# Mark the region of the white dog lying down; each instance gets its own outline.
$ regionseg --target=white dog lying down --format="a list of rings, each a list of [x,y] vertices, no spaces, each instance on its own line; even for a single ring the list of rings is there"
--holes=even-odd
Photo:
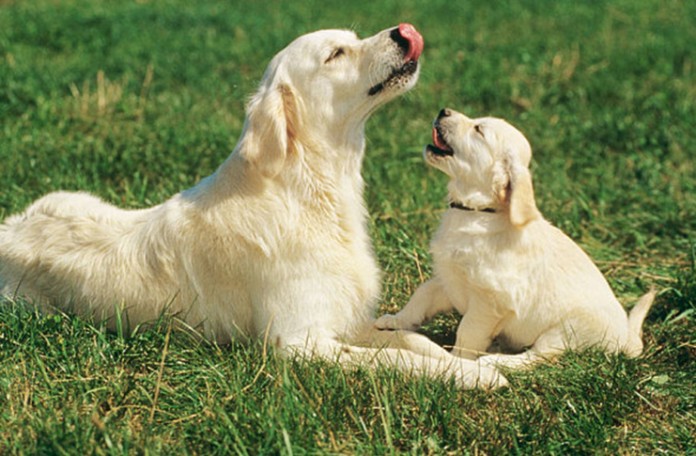
[[[403,24],[362,40],[350,31],[324,30],[299,37],[271,60],[258,90],[248,104],[246,123],[236,148],[214,174],[162,204],[145,210],[122,210],[84,193],[54,192],[37,201],[22,214],[8,218],[0,228],[0,281],[6,295],[23,295],[39,305],[64,309],[103,321],[113,328],[117,311],[131,327],[156,319],[162,312],[170,312],[207,337],[224,344],[232,338],[266,338],[283,352],[319,356],[348,365],[374,361],[410,372],[436,376],[452,376],[463,386],[499,386],[506,382],[494,369],[456,358],[425,337],[411,332],[390,335],[373,329],[374,313],[380,293],[380,276],[366,228],[367,214],[362,196],[364,184],[360,173],[365,144],[364,125],[373,110],[416,85],[423,39],[411,24]]]
[[[450,209],[446,212],[431,245],[434,264],[434,277],[420,286],[406,306],[397,315],[385,315],[377,320],[376,327],[383,329],[413,329],[438,312],[455,309],[463,315],[457,331],[454,353],[472,359],[486,352],[496,337],[502,346],[519,354],[494,354],[478,358],[481,363],[509,367],[525,366],[559,354],[565,349],[598,346],[610,352],[622,351],[630,356],[638,356],[642,352],[641,326],[654,298],[654,291],[643,296],[628,317],[601,273],[580,247],[542,217],[535,204],[531,175],[528,169],[531,158],[531,147],[521,133],[503,120],[491,118],[471,119],[452,110],[443,109],[434,124],[432,144],[424,150],[425,162],[449,175]]]

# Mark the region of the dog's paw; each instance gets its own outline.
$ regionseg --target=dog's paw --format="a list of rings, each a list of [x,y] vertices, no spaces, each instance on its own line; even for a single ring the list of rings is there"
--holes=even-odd
[[[375,328],[382,330],[391,330],[408,329],[412,329],[411,325],[405,325],[397,315],[385,314],[377,319],[374,323]]]
[[[509,385],[509,383],[505,376],[503,376],[497,368],[493,368],[488,366],[481,366],[480,368],[478,380],[478,386],[487,389],[495,389],[505,387]]]
[[[475,369],[462,369],[456,379],[458,384],[463,387],[469,389],[478,388],[491,390],[508,386],[509,384],[508,380],[502,375],[498,369],[488,366],[477,365]]]

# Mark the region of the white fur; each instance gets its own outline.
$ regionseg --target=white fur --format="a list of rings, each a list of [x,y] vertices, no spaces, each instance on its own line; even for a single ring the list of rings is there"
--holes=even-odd
[[[535,204],[531,176],[528,169],[532,150],[523,134],[502,120],[491,118],[473,119],[451,110],[443,110],[434,125],[434,140],[452,154],[437,153],[437,148],[427,147],[425,153],[426,162],[450,176],[449,199],[474,210],[451,208],[446,212],[431,245],[434,262],[434,277],[418,288],[409,302],[398,314],[381,316],[376,323],[377,328],[412,329],[434,314],[454,308],[464,316],[458,328],[454,352],[462,357],[475,358],[487,352],[496,336],[502,347],[521,354],[490,354],[479,359],[482,363],[508,367],[526,366],[559,354],[565,349],[598,346],[610,352],[622,351],[631,356],[637,356],[642,352],[641,325],[654,297],[654,292],[645,294],[628,317],[601,273],[582,249],[563,233],[543,219]],[[481,210],[487,208],[497,211],[493,213]]]
[[[374,109],[414,86],[419,70],[391,80],[379,93],[370,95],[368,89],[385,80],[404,64],[405,54],[387,30],[361,41],[350,31],[326,30],[301,36],[273,58],[254,97],[248,103],[246,123],[236,148],[216,172],[193,187],[152,208],[132,211],[119,209],[85,193],[56,192],[39,199],[22,214],[9,217],[0,228],[0,281],[6,295],[21,295],[40,306],[70,310],[116,326],[117,314],[131,327],[154,320],[163,313],[170,313],[209,338],[224,344],[232,339],[267,339],[282,352],[322,357],[349,365],[377,362],[419,374],[454,377],[463,387],[504,385],[496,370],[454,357],[423,336],[408,332],[381,332],[373,329],[373,314],[380,295],[380,276],[366,228],[367,214],[362,196],[363,182],[360,173],[365,144],[364,124]]]

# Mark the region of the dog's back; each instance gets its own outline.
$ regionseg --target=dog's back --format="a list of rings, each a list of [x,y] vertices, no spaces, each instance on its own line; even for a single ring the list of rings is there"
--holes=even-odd
[[[167,272],[160,267],[161,259],[167,258],[167,251],[143,245],[143,241],[151,238],[140,235],[143,230],[151,230],[158,218],[147,217],[160,208],[130,211],[120,209],[86,193],[54,192],[38,200],[23,213],[7,218],[0,227],[0,279],[5,295],[19,294],[38,304],[51,304],[54,299],[69,300],[78,313],[113,313],[113,307],[123,304],[123,296],[137,298],[140,290],[147,289],[150,296],[160,285]],[[156,313],[148,312],[150,318],[157,318]]]

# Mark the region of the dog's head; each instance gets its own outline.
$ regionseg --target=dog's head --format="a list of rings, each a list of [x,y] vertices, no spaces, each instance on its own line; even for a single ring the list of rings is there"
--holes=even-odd
[[[507,213],[512,226],[521,227],[541,216],[536,206],[531,176],[529,169],[532,154],[530,145],[522,133],[503,120],[495,118],[484,118],[472,119],[451,109],[442,109],[434,122],[432,131],[433,143],[425,147],[424,156],[427,163],[450,176],[449,193],[452,200],[463,205],[476,209],[484,208]]]
[[[423,39],[411,24],[402,24],[397,27],[385,30],[369,38],[361,40],[352,32],[343,30],[324,30],[301,36],[276,55],[269,64],[258,90],[247,106],[247,121],[245,128],[246,147],[242,147],[242,154],[265,175],[272,176],[278,173],[289,151],[293,150],[293,142],[298,140],[318,144],[330,149],[362,148],[364,122],[376,108],[413,87],[418,79],[419,67],[418,61],[423,49]]]

